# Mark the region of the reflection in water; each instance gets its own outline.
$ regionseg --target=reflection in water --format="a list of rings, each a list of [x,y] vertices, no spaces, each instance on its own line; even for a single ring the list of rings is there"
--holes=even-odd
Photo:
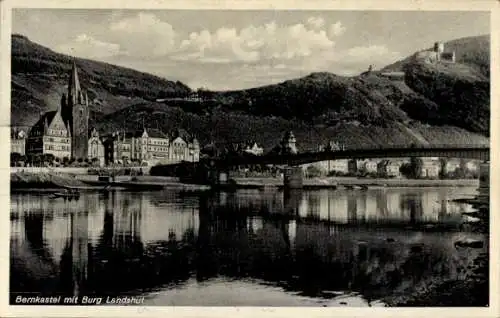
[[[200,284],[215,286],[214,279],[232,278],[235,284],[251,279],[261,285],[279,287],[285,293],[316,298],[332,298],[335,292],[358,292],[368,301],[396,293],[404,293],[427,283],[430,279],[447,277],[460,278],[460,268],[470,260],[470,255],[453,247],[453,242],[463,233],[460,226],[461,214],[469,207],[448,201],[454,194],[452,189],[383,189],[363,191],[239,191],[235,193],[204,194],[198,197],[189,197],[173,192],[135,193],[117,192],[84,194],[76,202],[30,194],[11,194],[11,291],[37,294],[92,295],[156,294],[150,292],[174,290],[190,285],[193,279]],[[266,289],[254,293],[237,305],[256,304],[267,296]],[[189,295],[193,305],[197,305],[197,295]],[[202,295],[217,301],[218,295]]]

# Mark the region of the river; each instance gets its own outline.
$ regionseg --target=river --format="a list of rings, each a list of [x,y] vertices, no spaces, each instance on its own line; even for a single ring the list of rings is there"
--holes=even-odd
[[[454,246],[456,240],[466,237],[484,240],[482,234],[472,232],[462,225],[462,213],[473,210],[468,204],[450,202],[454,198],[472,197],[477,193],[475,188],[386,188],[382,189],[302,191],[287,193],[275,190],[242,190],[234,193],[192,194],[169,190],[153,192],[83,192],[78,200],[52,199],[47,194],[33,193],[11,194],[10,227],[11,304],[14,295],[65,296],[142,296],[144,305],[213,306],[374,306],[383,304],[381,300],[414,291],[437,279],[460,278],[474,256],[488,249],[461,249]]]

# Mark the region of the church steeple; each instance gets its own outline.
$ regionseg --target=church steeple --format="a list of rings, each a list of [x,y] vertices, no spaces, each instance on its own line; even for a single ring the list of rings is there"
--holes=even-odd
[[[61,99],[60,104],[58,108],[58,112],[60,112],[64,117],[64,111],[66,110],[67,106],[67,98],[65,93],[63,93]]]
[[[68,102],[72,107],[76,104],[80,103],[80,99],[82,95],[82,92],[78,75],[77,67],[74,59],[72,69],[70,75],[68,87]]]

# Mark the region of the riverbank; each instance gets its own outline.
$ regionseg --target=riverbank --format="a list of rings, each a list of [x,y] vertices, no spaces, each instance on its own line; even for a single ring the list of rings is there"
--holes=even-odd
[[[324,189],[347,188],[356,187],[360,188],[399,187],[478,187],[478,180],[465,179],[449,180],[428,180],[424,179],[418,180],[408,179],[378,179],[343,177],[330,177],[326,178],[303,179],[303,188],[307,190]],[[38,188],[86,187],[85,181],[97,181],[97,176],[93,175],[79,174],[36,172],[38,173],[19,172],[17,173],[11,173],[11,189]],[[147,175],[138,177],[122,176],[117,176],[114,181],[121,182],[125,182],[133,180],[134,182],[155,185],[162,185],[166,187],[180,187],[199,188],[199,190],[204,190],[208,189],[208,185],[185,184],[179,181],[179,178],[174,177],[152,176]],[[265,177],[260,178],[234,178],[232,187],[243,189],[283,188],[283,179],[279,178]]]

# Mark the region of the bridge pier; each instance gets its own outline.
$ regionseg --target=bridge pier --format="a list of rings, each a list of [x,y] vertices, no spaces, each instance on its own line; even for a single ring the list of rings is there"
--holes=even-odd
[[[229,179],[229,175],[228,171],[222,170],[215,167],[212,167],[208,172],[208,178],[207,183],[212,186],[216,186],[225,185],[227,184]]]
[[[302,189],[303,187],[303,172],[301,167],[291,166],[293,167],[287,167],[284,172],[284,189],[287,190],[298,189]]]

